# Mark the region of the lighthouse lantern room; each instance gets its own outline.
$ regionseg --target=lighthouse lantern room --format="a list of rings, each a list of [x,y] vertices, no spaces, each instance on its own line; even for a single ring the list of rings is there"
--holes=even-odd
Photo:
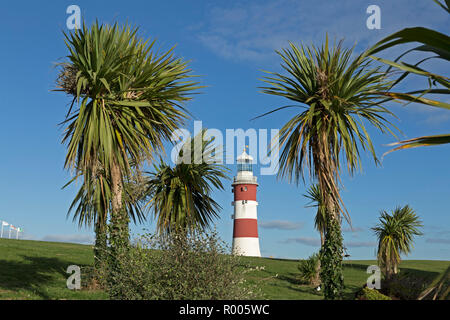
[[[244,151],[237,159],[237,174],[234,178],[233,184],[234,202],[233,200],[234,212],[233,217],[234,221],[233,240],[232,250],[233,254],[247,256],[261,256],[260,252],[257,222],[257,204],[256,197],[258,184],[257,179],[253,174],[252,164],[253,158]]]

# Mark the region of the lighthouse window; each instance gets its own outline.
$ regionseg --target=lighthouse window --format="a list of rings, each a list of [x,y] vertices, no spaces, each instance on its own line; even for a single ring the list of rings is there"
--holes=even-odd
[[[252,164],[247,162],[245,163],[238,163],[237,168],[238,166],[238,172],[243,171],[247,171],[251,172],[253,171],[252,168]]]

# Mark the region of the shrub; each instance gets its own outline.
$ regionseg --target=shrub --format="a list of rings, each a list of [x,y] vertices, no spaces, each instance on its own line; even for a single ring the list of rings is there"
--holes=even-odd
[[[390,279],[382,281],[382,292],[387,295],[403,300],[416,300],[419,296],[426,288],[431,281],[423,276],[417,275],[407,272],[402,272],[391,277]]]
[[[316,253],[312,255],[306,260],[300,260],[300,264],[298,266],[299,272],[300,270],[299,279],[304,283],[306,283],[311,285],[316,286],[320,284],[319,272],[318,272],[320,260],[319,259],[319,254]]]
[[[356,299],[359,300],[392,300],[390,297],[383,294],[375,289],[370,289],[366,287],[362,288],[357,294]]]
[[[253,299],[258,297],[257,291],[246,284],[243,275],[246,266],[242,264],[240,257],[229,255],[225,246],[214,231],[212,234],[199,233],[195,234],[179,234],[171,236],[157,236],[149,234],[142,236],[131,248],[119,255],[118,260],[119,266],[107,269],[110,275],[106,284],[106,289],[112,299],[139,300],[152,300],[156,299],[167,300],[188,300]]]

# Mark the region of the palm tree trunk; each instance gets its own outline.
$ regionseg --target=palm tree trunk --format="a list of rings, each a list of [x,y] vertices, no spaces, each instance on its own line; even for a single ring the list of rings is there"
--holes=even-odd
[[[320,279],[321,265],[320,258],[319,260],[316,269],[316,276],[315,278],[318,286],[321,282]],[[324,235],[324,230],[320,230],[321,247],[321,251],[324,245],[325,240]]]
[[[95,226],[95,232],[96,236],[94,248],[94,268],[96,269],[100,269],[103,265],[104,264],[106,259],[107,241],[107,237],[106,226],[104,225],[98,220]]]
[[[393,269],[393,273],[394,275],[398,274],[398,267],[397,263],[394,263]]]
[[[118,163],[114,160],[111,166],[111,191],[112,191],[110,224],[109,228],[110,252],[108,264],[108,274],[107,279],[108,285],[114,287],[117,275],[122,273],[122,268],[123,262],[127,259],[126,254],[129,247],[129,241],[128,214],[123,205],[122,199],[123,191],[123,185],[122,174]],[[110,299],[120,299],[123,297],[123,293],[120,289],[119,291],[110,292]]]
[[[122,174],[118,163],[114,160],[111,166],[111,186],[112,196],[111,205],[112,207],[110,229],[110,242],[113,256],[119,250],[128,247],[129,243],[129,230],[128,225],[129,221],[128,214],[123,206],[122,200],[123,194],[123,185]]]
[[[324,231],[322,230],[320,230],[321,247],[323,247],[325,239],[324,238]]]
[[[94,249],[94,278],[91,280],[95,282],[92,284],[96,286],[98,285],[103,286],[105,279],[104,277],[107,271],[107,262],[108,254],[107,256],[108,251],[107,242],[107,229],[106,222],[102,223],[101,219],[98,219],[95,226],[95,233],[96,235]]]
[[[320,275],[324,290],[325,299],[332,300],[342,298],[343,282],[342,264],[343,244],[339,215],[337,208],[337,193],[336,195],[337,170],[335,160],[330,157],[329,143],[326,131],[325,129],[317,138],[313,146],[313,152],[315,172],[318,178],[320,188],[326,210],[327,219],[324,244],[321,249],[320,260]]]

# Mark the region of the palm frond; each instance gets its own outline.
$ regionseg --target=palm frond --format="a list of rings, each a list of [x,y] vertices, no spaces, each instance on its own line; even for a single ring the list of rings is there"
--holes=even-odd
[[[407,103],[413,102],[449,110],[450,104],[446,101],[426,98],[425,95],[430,94],[439,94],[447,97],[450,93],[450,77],[437,74],[424,69],[419,66],[429,59],[439,59],[445,62],[450,62],[450,37],[438,31],[422,27],[414,27],[401,30],[381,40],[366,52],[364,56],[369,56],[373,59],[381,62],[389,66],[388,70],[394,68],[402,72],[402,73],[394,83],[395,85],[403,82],[407,75],[414,74],[418,76],[427,78],[429,84],[429,88],[407,92],[383,91],[379,93],[385,96],[390,100],[394,100]],[[450,134],[445,134],[436,136],[425,136],[397,142],[395,145],[401,145],[385,154],[402,149],[425,146],[432,146],[450,143]],[[411,43],[421,43],[416,47],[408,50],[403,53],[393,61],[387,59],[383,59],[373,56],[377,53],[396,46]],[[420,52],[434,55],[421,60],[413,65],[399,60],[411,52]],[[436,0],[432,0],[450,14],[448,1],[443,2]]]

